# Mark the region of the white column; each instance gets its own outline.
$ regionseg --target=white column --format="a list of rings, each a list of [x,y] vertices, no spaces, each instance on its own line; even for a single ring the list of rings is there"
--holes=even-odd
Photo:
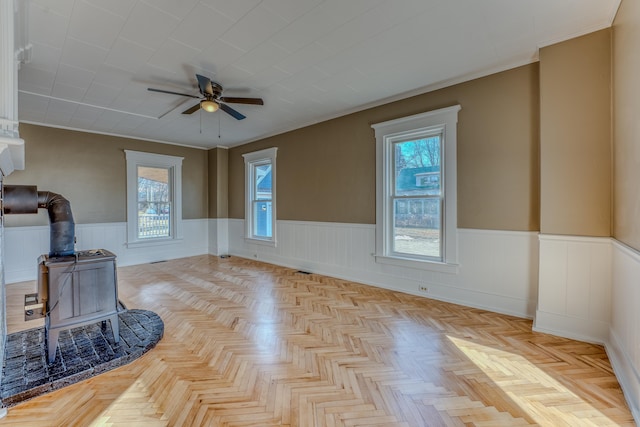
[[[15,42],[15,23],[18,4],[15,0],[0,0],[0,173],[6,176],[16,170],[24,169],[24,142],[19,136],[18,125],[18,70],[19,64]],[[25,2],[20,5],[24,9]],[[25,52],[21,49],[20,56]]]
[[[16,47],[15,32],[15,24],[18,6],[22,11],[26,11],[26,0],[0,0],[0,187],[2,183],[2,177],[10,174],[15,170],[24,169],[25,159],[24,142],[19,136],[18,125],[18,71],[19,65],[18,54],[23,59],[24,49],[18,51]],[[7,333],[6,324],[6,311],[4,273],[4,245],[3,218],[0,219],[0,367],[4,362],[5,341]],[[0,418],[4,417],[7,411],[5,407],[0,407]]]

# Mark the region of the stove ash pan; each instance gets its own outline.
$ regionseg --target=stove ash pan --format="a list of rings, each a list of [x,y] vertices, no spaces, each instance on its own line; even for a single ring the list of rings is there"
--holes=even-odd
[[[45,312],[45,327],[47,343],[48,361],[54,363],[59,334],[63,330],[109,320],[111,324],[115,342],[119,342],[117,281],[115,255],[104,249],[93,250],[77,252],[70,256],[58,257],[51,257],[45,254],[38,257],[38,296]]]

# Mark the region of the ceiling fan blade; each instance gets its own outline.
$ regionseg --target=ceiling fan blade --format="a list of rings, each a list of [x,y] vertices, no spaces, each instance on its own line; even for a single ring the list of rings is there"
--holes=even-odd
[[[152,88],[148,88],[148,91],[170,94],[184,96],[195,98],[200,98],[199,96],[195,96],[195,95],[181,93],[170,91]]]
[[[264,101],[260,98],[255,98],[233,97],[222,97],[221,96],[220,101],[224,102],[233,103],[243,104],[258,105],[264,105]]]
[[[211,84],[211,80],[208,78],[198,74],[196,74],[196,75],[201,93],[204,95],[204,94],[213,95],[213,89]]]
[[[238,120],[242,120],[246,118],[247,117],[232,108],[225,104],[219,104],[221,109]]]
[[[200,109],[200,105],[199,103],[182,112],[182,114],[191,114],[199,110]]]

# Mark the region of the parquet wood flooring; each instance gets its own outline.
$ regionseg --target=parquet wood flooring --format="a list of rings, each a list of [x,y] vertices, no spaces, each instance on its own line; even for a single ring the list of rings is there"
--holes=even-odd
[[[0,425],[45,426],[437,426],[635,426],[603,347],[533,332],[530,321],[317,275],[305,275],[289,269],[245,259],[201,256],[159,263],[119,268],[119,295],[127,307],[155,311],[165,322],[165,335],[156,348],[131,364],[13,407]],[[36,286],[32,282],[8,286],[8,310],[16,309],[13,298],[20,298]],[[9,314],[9,332],[25,326],[19,315]]]

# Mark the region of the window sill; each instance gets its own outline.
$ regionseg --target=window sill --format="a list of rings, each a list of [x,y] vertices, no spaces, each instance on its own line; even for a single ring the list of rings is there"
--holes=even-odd
[[[276,247],[276,241],[274,240],[270,240],[260,239],[245,237],[245,242],[249,244],[255,244],[272,247]]]
[[[431,271],[449,274],[458,274],[459,264],[448,263],[414,259],[408,258],[393,257],[380,255],[375,255],[375,259],[377,263],[402,267],[418,269],[427,271]]]
[[[158,246],[176,244],[183,242],[181,238],[160,238],[162,239],[139,240],[125,243],[128,248],[136,248],[154,246]]]

